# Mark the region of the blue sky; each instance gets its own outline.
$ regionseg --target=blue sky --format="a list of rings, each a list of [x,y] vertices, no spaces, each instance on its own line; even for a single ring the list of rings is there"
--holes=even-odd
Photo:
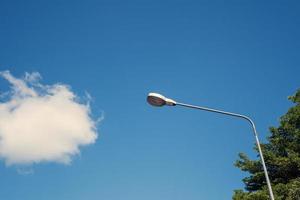
[[[299,55],[300,43],[300,18],[298,1],[263,1],[79,1],[11,1],[1,0],[0,5],[0,70],[9,70],[15,77],[21,77],[26,72],[38,72],[43,76],[42,84],[64,83],[71,86],[73,91],[81,97],[87,92],[94,98],[91,104],[93,115],[98,117],[104,112],[104,120],[98,125],[99,137],[95,144],[81,148],[81,156],[75,156],[71,165],[44,163],[31,166],[35,173],[27,175],[20,175],[15,167],[6,167],[4,162],[0,162],[0,198],[7,200],[55,200],[71,199],[76,200],[91,199],[120,200],[157,200],[202,199],[211,200],[230,199],[234,189],[244,188],[241,179],[246,175],[232,165],[238,157],[238,152],[245,152],[255,159],[256,154],[253,150],[254,140],[250,127],[246,122],[224,116],[181,108],[155,108],[148,106],[145,100],[148,92],[157,91],[182,102],[217,108],[249,115],[254,119],[262,142],[269,135],[268,127],[272,125],[277,126],[279,117],[291,106],[286,97],[292,94],[300,87],[300,59]],[[0,79],[0,92],[8,90],[9,86],[5,80]]]

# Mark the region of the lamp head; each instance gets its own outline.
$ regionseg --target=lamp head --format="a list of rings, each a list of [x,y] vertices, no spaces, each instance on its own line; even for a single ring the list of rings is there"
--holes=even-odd
[[[149,93],[147,97],[147,100],[150,105],[160,107],[166,105],[171,106],[175,106],[176,104],[176,102],[174,100],[167,98],[160,94],[156,93]]]

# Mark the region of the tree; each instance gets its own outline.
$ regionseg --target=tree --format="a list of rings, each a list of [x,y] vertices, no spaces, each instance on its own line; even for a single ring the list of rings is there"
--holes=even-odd
[[[287,112],[287,113],[280,118],[280,123],[278,127],[271,127],[270,129],[271,135],[265,144],[262,144],[262,149],[272,185],[274,194],[276,200],[300,200],[300,88],[293,96],[288,97],[294,104]],[[259,158],[256,160],[251,160],[248,156],[243,153],[239,153],[239,158],[236,162],[235,165],[243,171],[247,172],[251,175],[243,179],[245,186],[245,190],[234,190],[233,200],[269,200],[269,195],[261,162]],[[258,152],[257,146],[255,149]]]

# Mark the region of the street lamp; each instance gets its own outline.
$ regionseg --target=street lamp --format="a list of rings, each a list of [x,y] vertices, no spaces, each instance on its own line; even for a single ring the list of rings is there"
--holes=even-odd
[[[251,124],[254,134],[260,157],[262,163],[266,181],[267,183],[268,188],[270,197],[271,200],[274,200],[274,197],[267,169],[265,163],[258,136],[255,125],[251,118],[247,116],[235,113],[218,110],[205,107],[202,107],[188,104],[182,103],[177,102],[171,99],[164,97],[164,96],[157,93],[149,93],[147,97],[147,99],[148,103],[154,106],[160,107],[166,105],[171,106],[175,106],[177,105],[190,108],[202,110],[232,116],[241,118],[247,120]]]

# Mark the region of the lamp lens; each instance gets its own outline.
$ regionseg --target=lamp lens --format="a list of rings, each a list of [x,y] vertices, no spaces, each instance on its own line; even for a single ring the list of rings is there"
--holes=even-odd
[[[164,100],[161,98],[154,96],[150,96],[150,94],[147,98],[148,103],[154,106],[162,106],[166,104],[165,100]]]

